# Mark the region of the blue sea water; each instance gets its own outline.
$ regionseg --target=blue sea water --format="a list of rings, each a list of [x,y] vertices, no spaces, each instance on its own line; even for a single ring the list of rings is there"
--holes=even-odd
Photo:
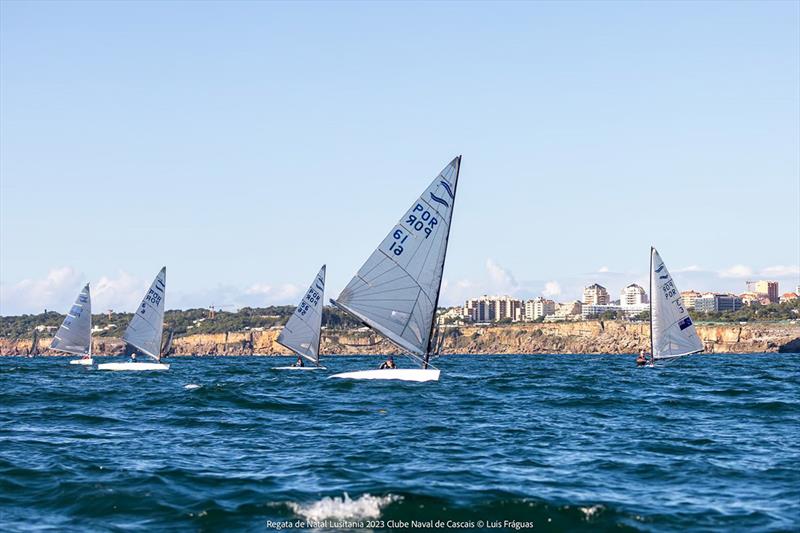
[[[665,531],[798,530],[800,519],[800,356],[755,354],[693,356],[660,368],[635,369],[632,356],[551,355],[547,356],[447,356],[436,360],[443,373],[438,383],[360,382],[329,380],[326,372],[291,372],[270,370],[289,359],[260,357],[181,357],[172,359],[169,373],[107,373],[67,365],[67,358],[0,358],[0,530],[161,531],[265,531],[287,522],[307,528],[321,524],[337,530],[359,525],[373,529],[411,529],[412,521],[498,531],[528,526],[539,531],[622,530]],[[335,371],[373,368],[380,360],[366,357],[330,357],[326,364]]]

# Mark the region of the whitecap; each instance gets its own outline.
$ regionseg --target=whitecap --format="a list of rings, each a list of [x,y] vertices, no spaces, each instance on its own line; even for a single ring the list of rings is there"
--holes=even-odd
[[[400,496],[390,494],[385,496],[374,496],[370,494],[365,494],[355,499],[351,499],[348,494],[344,493],[343,497],[325,497],[320,500],[306,504],[300,504],[289,501],[288,506],[298,515],[309,521],[319,521],[329,519],[345,520],[350,519],[375,519],[380,517],[382,508],[391,503],[400,500]]]
[[[587,521],[592,519],[605,508],[601,505],[593,505],[589,507],[579,507],[580,511],[583,512],[584,516]]]
[[[202,387],[202,385],[196,384],[191,383],[184,386],[184,389],[188,390],[192,390],[197,389]]]

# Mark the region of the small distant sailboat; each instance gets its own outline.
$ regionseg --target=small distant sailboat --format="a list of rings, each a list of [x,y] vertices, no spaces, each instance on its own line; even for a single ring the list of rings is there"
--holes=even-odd
[[[163,267],[154,280],[122,337],[125,342],[140,352],[154,359],[156,362],[140,362],[136,361],[113,363],[106,363],[98,365],[98,370],[123,371],[168,370],[170,365],[161,362],[161,354],[166,284],[166,267]]]
[[[70,361],[71,365],[93,365],[91,349],[91,302],[89,285],[88,282],[77,297],[71,308],[51,342],[50,349],[84,357]]]
[[[462,156],[458,156],[446,166],[394,227],[338,297],[330,302],[352,315],[382,335],[408,355],[417,360],[423,368],[415,369],[381,369],[334,374],[332,378],[395,380],[414,381],[435,381],[439,379],[440,369],[430,368],[429,357],[436,354],[437,337],[434,333],[435,321]]]
[[[314,366],[287,366],[273,368],[277,370],[309,370],[326,369],[320,365],[320,355],[319,350],[320,346],[321,324],[324,296],[326,266],[323,265],[303,298],[277,338],[277,342],[302,358],[306,359],[314,364]]]
[[[679,292],[661,257],[655,248],[651,246],[650,281],[650,324],[652,361],[667,360],[698,353],[704,350],[704,346],[687,311],[684,306]]]

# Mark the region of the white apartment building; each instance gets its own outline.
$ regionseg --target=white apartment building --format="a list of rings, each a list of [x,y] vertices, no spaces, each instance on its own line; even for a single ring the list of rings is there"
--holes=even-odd
[[[636,284],[630,284],[621,291],[620,302],[621,307],[636,306],[649,303],[648,296],[644,288]]]
[[[606,288],[596,283],[588,286],[584,289],[583,300],[583,305],[608,305],[610,301],[610,298]]]
[[[529,300],[525,302],[524,311],[524,320],[529,321],[533,321],[543,317],[555,314],[556,308],[556,304],[553,300],[549,300],[542,297],[539,297],[533,300]]]

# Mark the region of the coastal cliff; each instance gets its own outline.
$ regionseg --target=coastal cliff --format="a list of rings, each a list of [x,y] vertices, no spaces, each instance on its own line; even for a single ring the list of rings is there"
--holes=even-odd
[[[443,354],[469,354],[612,353],[630,354],[649,347],[649,328],[647,324],[612,321],[582,321],[580,322],[533,324],[529,323],[498,326],[467,326],[446,328]],[[784,323],[753,323],[749,324],[697,324],[697,331],[708,353],[800,352],[800,324]],[[263,331],[189,335],[173,339],[171,355],[290,355],[289,351],[276,342],[279,327]],[[395,347],[370,331],[323,331],[321,352],[325,354],[385,354],[398,353]],[[113,355],[124,353],[124,344],[121,339],[113,337],[94,338],[93,353]],[[31,339],[0,339],[0,355],[25,355],[31,351]],[[41,338],[38,352],[47,355],[59,355],[46,349],[50,342],[50,338]]]

